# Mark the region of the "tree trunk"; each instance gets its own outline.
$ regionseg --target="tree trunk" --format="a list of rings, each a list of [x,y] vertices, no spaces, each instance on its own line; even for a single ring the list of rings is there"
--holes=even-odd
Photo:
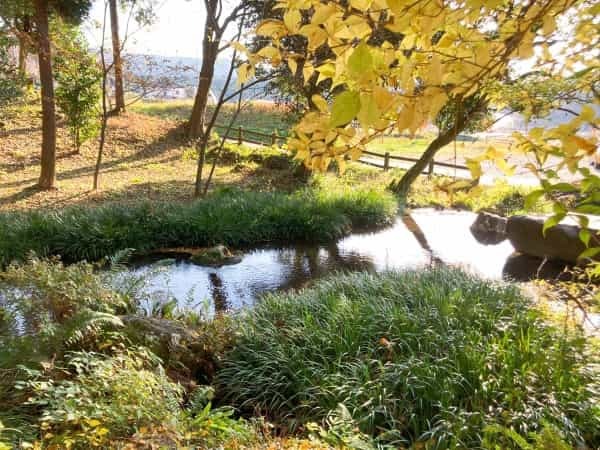
[[[218,52],[218,48],[220,39],[215,36],[208,19],[206,20],[202,49],[202,63],[199,78],[198,86],[191,115],[189,122],[188,137],[191,139],[200,137],[204,134],[205,115],[210,89],[214,75],[214,68]],[[207,14],[211,12],[207,11]]]
[[[440,149],[452,141],[453,138],[448,135],[450,134],[439,135],[434,141],[432,141],[429,145],[418,161],[405,173],[399,181],[392,183],[391,188],[393,192],[397,194],[402,198],[406,198],[411,187],[414,182],[423,172]]]
[[[109,0],[112,41],[115,88],[115,105],[114,112],[119,113],[125,111],[125,106],[123,80],[123,75],[121,53],[121,47],[119,33],[119,25],[117,5],[117,0]]]
[[[50,189],[54,188],[55,181],[56,145],[56,130],[55,107],[53,79],[48,21],[48,4],[47,0],[35,0],[35,7],[38,37],[38,49],[39,71],[41,86],[42,108],[42,138],[41,161],[41,171],[38,186],[43,189]]]
[[[453,141],[465,128],[474,114],[477,114],[481,109],[486,107],[487,101],[486,97],[481,97],[470,109],[459,114],[453,127],[447,130],[442,131],[440,135],[430,143],[418,161],[404,174],[400,180],[392,182],[390,189],[402,198],[406,199],[410,189],[415,180],[422,174],[439,150]]]
[[[18,65],[18,70],[19,76],[24,80],[26,76],[26,69],[27,49],[27,45],[25,39],[20,36],[18,40],[19,42]]]
[[[209,142],[210,136],[205,131],[205,119],[207,103],[214,74],[214,68],[217,56],[220,39],[216,37],[214,32],[210,24],[210,20],[207,18],[204,32],[202,62],[199,78],[198,87],[189,123],[188,138],[193,139],[198,139],[198,163],[195,184],[195,189],[194,196],[199,197],[202,192],[202,174],[204,166],[206,152]],[[212,12],[207,11],[207,15]]]

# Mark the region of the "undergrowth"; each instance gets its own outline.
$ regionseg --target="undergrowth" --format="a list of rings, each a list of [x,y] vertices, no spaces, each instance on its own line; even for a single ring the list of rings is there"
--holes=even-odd
[[[513,430],[520,436],[543,432],[546,423],[559,431],[558,436],[573,445],[586,445],[596,448],[600,443],[600,411],[594,392],[599,386],[589,368],[582,336],[576,329],[565,334],[563,329],[546,325],[514,287],[490,283],[453,270],[434,270],[423,272],[390,273],[382,275],[356,274],[334,278],[302,293],[277,294],[264,299],[244,315],[237,344],[228,356],[218,379],[227,399],[245,411],[260,411],[286,428],[301,428],[312,422],[342,421],[348,430],[358,430],[377,445],[393,448],[480,448],[484,439],[491,440],[492,426]],[[502,448],[518,448],[508,438],[494,441],[507,443]]]
[[[65,267],[60,261],[34,258],[0,272],[0,448],[183,448],[312,449],[463,448],[541,450],[597,447],[600,443],[600,411],[598,406],[597,355],[589,353],[579,328],[549,326],[513,286],[484,281],[455,270],[408,271],[400,273],[337,275],[304,291],[267,296],[252,309],[233,316],[206,317],[170,304],[166,297],[162,307],[144,308],[149,299],[136,277],[123,277],[118,256],[110,260],[114,268],[99,273],[94,265],[82,262]]]
[[[83,260],[95,261],[126,248],[132,248],[141,252],[164,247],[187,246],[209,246],[219,244],[237,247],[278,242],[313,241],[322,242],[337,239],[356,228],[381,226],[392,222],[397,210],[396,202],[391,195],[371,190],[342,190],[324,191],[307,189],[293,194],[261,193],[233,190],[225,190],[198,201],[186,203],[160,203],[142,202],[131,204],[115,204],[98,207],[72,207],[59,211],[8,212],[0,215],[0,265],[5,265],[14,260],[23,260],[31,250],[39,256],[59,255],[67,262]]]

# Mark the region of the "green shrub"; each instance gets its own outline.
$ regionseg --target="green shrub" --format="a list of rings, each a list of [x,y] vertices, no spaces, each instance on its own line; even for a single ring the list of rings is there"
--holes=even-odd
[[[373,437],[377,445],[408,446],[418,443],[433,448],[480,448],[485,426],[496,424],[513,429],[523,436],[540,429],[545,421],[556,427],[572,445],[585,442],[592,447],[600,445],[600,410],[592,394],[599,382],[583,367],[587,363],[582,335],[576,330],[566,335],[563,330],[545,324],[515,287],[483,281],[454,270],[430,270],[375,275],[355,274],[333,278],[305,291],[273,295],[264,299],[241,317],[240,334],[217,379],[224,397],[247,411],[260,411],[288,426],[323,420],[343,405],[359,431]]]
[[[97,260],[126,248],[144,251],[162,247],[185,246],[211,246],[219,244],[237,247],[279,242],[304,241],[329,241],[339,238],[358,226],[380,226],[392,222],[396,212],[396,203],[391,195],[367,190],[350,190],[331,192],[305,190],[291,195],[234,191],[217,193],[204,200],[187,203],[160,203],[114,204],[95,208],[73,207],[60,211],[37,211],[0,214],[0,265],[5,265],[14,260],[22,260],[32,250],[39,256],[60,255],[64,261]]]
[[[116,439],[128,437],[140,428],[159,424],[167,428],[175,428],[180,415],[181,388],[167,378],[159,363],[146,351],[133,349],[110,356],[87,352],[75,352],[68,355],[63,367],[50,376],[40,372],[30,371],[30,380],[16,384],[18,389],[28,391],[29,397],[25,404],[41,409],[39,420],[43,444],[74,445],[79,448],[84,444],[95,446],[104,446]]]
[[[96,136],[100,128],[99,105],[101,94],[100,82],[102,74],[94,56],[89,52],[85,39],[77,27],[70,26],[57,20],[52,24],[56,29],[57,53],[55,57],[55,77],[57,84],[55,93],[57,105],[66,117],[66,123],[74,143],[76,151],[79,152],[82,143]]]
[[[103,333],[123,326],[117,315],[136,308],[127,296],[114,291],[96,274],[92,265],[83,263],[66,266],[57,261],[32,258],[22,265],[12,265],[0,274],[0,369],[11,369],[20,364],[27,365],[53,357],[60,357],[64,351],[74,347],[94,349],[103,342]],[[0,382],[0,402],[3,397],[5,385]]]

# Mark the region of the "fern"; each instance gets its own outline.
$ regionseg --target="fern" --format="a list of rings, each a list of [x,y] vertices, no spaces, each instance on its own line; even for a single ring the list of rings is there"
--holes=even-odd
[[[498,450],[508,448],[512,448],[520,450],[570,450],[572,447],[565,442],[556,427],[546,422],[542,422],[543,429],[537,433],[529,433],[530,443],[522,436],[514,430],[509,428],[498,425],[489,425],[484,431],[484,435],[483,448],[490,450]],[[507,443],[513,444],[507,448]]]
[[[121,250],[120,250],[115,253],[107,258],[107,265],[110,271],[114,273],[118,273],[123,271],[127,269],[127,264],[130,260],[136,249],[130,248],[126,248]]]
[[[73,316],[64,327],[64,341],[67,346],[71,347],[84,341],[97,338],[108,328],[120,328],[125,326],[118,316],[111,314],[88,309],[84,309]]]

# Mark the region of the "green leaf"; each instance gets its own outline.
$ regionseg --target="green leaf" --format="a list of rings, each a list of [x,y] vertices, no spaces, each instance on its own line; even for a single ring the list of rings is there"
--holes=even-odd
[[[361,42],[354,50],[348,59],[347,68],[348,66],[348,73],[352,76],[360,76],[373,69],[373,58],[370,50],[368,45],[363,42]]]
[[[543,235],[546,236],[546,231],[550,228],[554,227],[562,221],[566,215],[567,214],[561,213],[554,215],[550,217],[544,222],[543,229]]]
[[[355,118],[361,107],[359,93],[355,91],[345,91],[337,96],[333,102],[331,118],[331,124],[336,127],[346,124]]]
[[[600,205],[584,204],[575,208],[575,211],[579,213],[589,214],[596,215],[600,215]]]
[[[593,258],[600,253],[600,247],[593,247],[587,249],[579,255],[579,259],[591,259]]]
[[[535,190],[526,195],[524,201],[524,207],[526,210],[530,210],[534,207],[537,202],[545,193],[546,192],[542,189],[538,189],[540,190]]]
[[[589,230],[587,229],[582,229],[579,233],[579,237],[581,241],[585,244],[586,247],[589,247],[589,243],[591,238],[591,234]]]
[[[575,186],[569,183],[561,182],[563,183],[557,183],[552,185],[551,188],[552,190],[564,192],[572,192],[577,190]]]
[[[381,114],[377,106],[374,96],[369,94],[361,94],[360,97],[360,110],[358,114],[358,118],[363,128],[367,128],[372,125],[380,118]]]

